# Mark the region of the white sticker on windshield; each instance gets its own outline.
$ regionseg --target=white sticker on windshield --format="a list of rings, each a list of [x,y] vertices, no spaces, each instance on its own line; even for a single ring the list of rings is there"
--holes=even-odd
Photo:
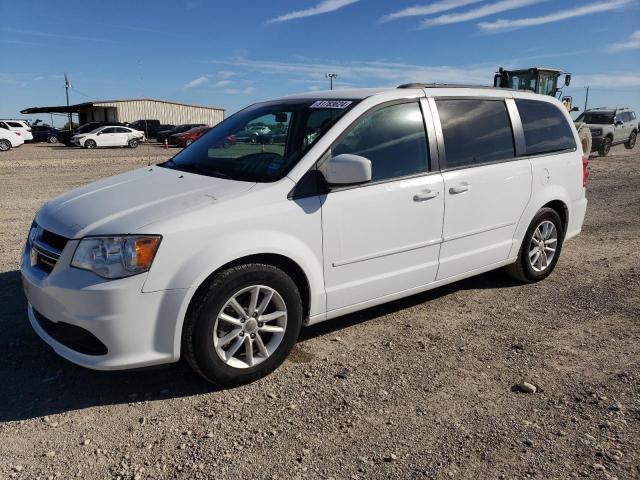
[[[343,109],[347,107],[354,102],[350,101],[338,100],[320,100],[313,103],[309,108],[318,108],[339,109]]]

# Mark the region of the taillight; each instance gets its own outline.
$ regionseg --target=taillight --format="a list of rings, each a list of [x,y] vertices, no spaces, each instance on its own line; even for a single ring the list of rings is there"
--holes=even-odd
[[[27,128],[27,132],[32,132],[32,129],[31,128]]]
[[[583,172],[583,187],[584,189],[587,185],[589,173],[588,170],[589,157],[587,156],[583,156],[582,158]]]
[[[20,132],[16,132],[14,131],[15,134],[19,136],[21,136],[21,133]]]

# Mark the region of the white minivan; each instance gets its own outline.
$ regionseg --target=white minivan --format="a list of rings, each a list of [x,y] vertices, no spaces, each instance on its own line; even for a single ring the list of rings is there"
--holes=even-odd
[[[586,209],[587,161],[572,121],[560,102],[550,97],[512,90],[411,84],[394,89],[360,89],[303,94],[252,105],[225,120],[169,161],[108,178],[67,193],[45,204],[36,216],[28,236],[21,269],[31,326],[58,354],[75,363],[94,369],[125,369],[178,361],[182,357],[207,380],[224,385],[237,385],[258,379],[281,365],[293,347],[302,327],[420,292],[503,266],[522,282],[537,282],[552,273],[564,242],[580,232]],[[258,123],[270,130],[253,143],[235,135]]]

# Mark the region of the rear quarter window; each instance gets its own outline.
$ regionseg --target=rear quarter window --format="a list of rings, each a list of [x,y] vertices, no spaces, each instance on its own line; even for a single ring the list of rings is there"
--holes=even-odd
[[[576,149],[575,139],[571,128],[563,112],[554,104],[547,102],[532,100],[516,99],[515,101],[521,118],[525,139],[527,155],[533,155],[557,152]]]
[[[17,122],[7,122],[9,126],[16,128],[24,128],[24,125],[21,124]]]

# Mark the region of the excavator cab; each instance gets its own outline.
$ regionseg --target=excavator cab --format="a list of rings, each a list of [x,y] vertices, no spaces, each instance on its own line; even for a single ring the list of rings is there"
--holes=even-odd
[[[501,67],[496,73],[494,77],[494,87],[509,88],[520,90],[528,90],[539,94],[557,97],[564,86],[569,86],[571,79],[571,75],[564,72],[564,85],[558,88],[558,80],[563,73],[559,70],[555,69],[534,67],[534,68],[515,70],[506,70]]]

